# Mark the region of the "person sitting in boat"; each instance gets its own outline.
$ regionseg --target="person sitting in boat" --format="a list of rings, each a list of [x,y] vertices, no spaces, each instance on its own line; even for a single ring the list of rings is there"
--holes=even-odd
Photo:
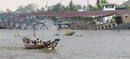
[[[40,45],[40,41],[39,37],[37,37],[34,43],[37,45]]]
[[[35,45],[34,42],[30,42],[29,44],[31,45]]]

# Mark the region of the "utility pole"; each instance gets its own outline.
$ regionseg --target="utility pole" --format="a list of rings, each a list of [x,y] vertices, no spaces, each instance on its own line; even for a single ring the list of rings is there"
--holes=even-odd
[[[62,0],[60,0],[61,5],[62,4]]]
[[[87,10],[91,9],[90,8],[89,4],[90,6],[89,1],[89,0],[87,0]]]
[[[46,11],[48,11],[48,0],[46,0],[46,5],[45,8],[46,6]]]
[[[89,5],[89,0],[87,0],[87,5]]]
[[[61,5],[60,8],[60,12],[63,10]],[[62,0],[60,0],[59,4],[60,3],[62,6]]]

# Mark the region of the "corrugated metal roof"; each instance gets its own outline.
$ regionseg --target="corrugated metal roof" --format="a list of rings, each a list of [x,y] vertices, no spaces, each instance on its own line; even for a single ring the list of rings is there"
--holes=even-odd
[[[49,16],[53,15],[51,16],[55,15],[55,12],[31,12],[33,13],[23,14],[19,14],[19,16],[26,17],[26,16],[30,16],[41,15],[49,15]]]
[[[59,17],[69,17],[82,16],[88,17],[93,16],[103,16],[111,14],[130,14],[130,10],[115,10],[113,11],[90,11],[76,12],[65,12],[57,13],[56,16]]]
[[[69,17],[82,16],[88,17],[93,16],[99,16],[111,14],[116,12],[104,11],[84,11],[82,12],[71,12],[67,13],[69,12],[65,13],[60,13],[59,15],[59,13],[55,16],[62,17]]]
[[[20,14],[20,16],[24,17],[28,16],[39,15],[44,15],[55,16],[63,18],[66,17],[71,17],[82,16],[86,17],[95,16],[103,16],[113,14],[130,14],[130,10],[116,10],[112,11],[89,11],[75,12],[35,12],[27,14]]]

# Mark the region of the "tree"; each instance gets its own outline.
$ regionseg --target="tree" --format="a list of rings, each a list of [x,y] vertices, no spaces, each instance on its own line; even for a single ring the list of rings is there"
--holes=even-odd
[[[96,4],[98,8],[101,8],[101,5],[100,0],[97,0]]]
[[[37,7],[37,5],[35,4],[27,4],[29,5],[25,6],[26,13],[28,13],[36,11]]]
[[[0,14],[6,13],[5,12],[0,10]]]
[[[89,9],[92,11],[100,11],[102,9],[95,6],[93,6],[93,7]]]
[[[37,10],[37,5],[35,4],[29,4],[26,6],[19,6],[17,10],[15,10],[19,13],[28,13],[33,12]]]
[[[75,12],[76,11],[82,9],[82,6],[80,5],[74,5]]]
[[[107,3],[107,1],[105,0],[101,0],[101,5],[105,3]]]
[[[44,12],[44,7],[43,7],[39,9],[36,9],[37,12]]]
[[[126,5],[126,9],[130,9],[130,5]]]
[[[82,9],[82,6],[80,5],[74,5],[72,0],[71,0],[68,6],[64,8],[64,11],[79,11],[77,10]]]
[[[70,8],[68,6],[64,8],[64,11],[70,11]]]
[[[125,9],[130,9],[130,0],[129,0],[125,2],[120,6],[124,6]]]
[[[65,7],[61,4],[59,3],[55,5],[48,8],[48,11],[58,12],[62,12],[64,8]]]
[[[6,9],[7,14],[8,13],[12,13],[13,12],[9,9]]]
[[[82,9],[84,8],[80,5],[74,5],[72,0],[71,0],[68,6],[66,6],[66,7],[61,4],[62,3],[57,3],[56,5],[52,6],[51,5],[48,9],[48,11],[58,12],[71,11],[77,11]],[[86,8],[85,6],[84,9]]]
[[[85,11],[86,10],[86,6],[85,5],[82,7]]]
[[[75,11],[73,1],[71,0],[69,4],[69,7],[70,11]]]
[[[15,11],[18,13],[25,13],[25,10],[23,6],[19,6],[17,10]]]
[[[107,3],[107,0],[97,0],[96,4],[97,6],[97,8],[91,8],[94,10],[101,10],[103,8],[101,6],[105,3]]]
[[[43,13],[45,11],[44,7],[42,7],[41,10]]]

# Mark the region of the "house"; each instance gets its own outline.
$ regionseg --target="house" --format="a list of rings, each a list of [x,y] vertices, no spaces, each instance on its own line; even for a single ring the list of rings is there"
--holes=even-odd
[[[101,6],[103,7],[103,11],[105,11],[116,10],[116,4],[113,4],[105,3]]]

